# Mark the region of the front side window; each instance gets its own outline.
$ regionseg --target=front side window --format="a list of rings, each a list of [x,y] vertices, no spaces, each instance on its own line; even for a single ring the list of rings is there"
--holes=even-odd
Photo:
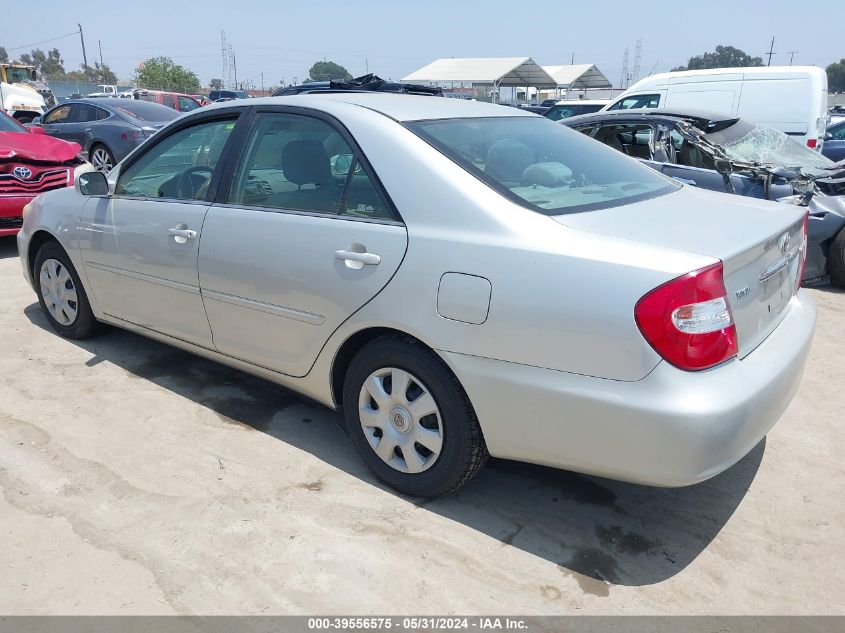
[[[235,119],[224,119],[199,124],[176,132],[152,147],[120,174],[115,191],[116,195],[152,198],[164,198],[182,200],[202,200],[206,198],[211,177],[219,160],[228,138],[235,125]]]
[[[516,202],[545,214],[554,215],[618,206],[666,194],[676,190],[677,185],[651,169],[596,143],[575,131],[541,117],[492,117],[452,119],[411,122],[407,126],[466,170]]]
[[[178,104],[178,110],[181,112],[189,112],[196,109],[201,106],[194,100],[188,97],[184,96],[177,96]]]
[[[395,219],[393,214],[366,171],[358,156],[335,127],[320,119],[300,115],[277,113],[259,113],[254,121],[233,181],[229,202],[235,204],[374,219]]]
[[[71,107],[70,105],[65,105],[55,109],[46,115],[43,120],[43,124],[50,124],[63,123],[67,122],[70,113]]]
[[[639,95],[633,95],[625,98],[618,101],[608,108],[608,110],[630,109],[649,108],[656,108],[659,106],[660,96],[659,94],[643,94]]]
[[[828,130],[831,134],[833,139],[838,140],[845,140],[845,123],[834,126]]]
[[[546,117],[553,121],[557,121],[574,116],[574,115],[578,114],[576,107],[559,105],[552,107],[548,112],[544,113]]]

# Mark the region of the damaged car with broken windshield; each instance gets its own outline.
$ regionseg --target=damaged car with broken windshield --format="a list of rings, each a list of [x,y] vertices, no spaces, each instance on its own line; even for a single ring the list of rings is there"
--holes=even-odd
[[[814,283],[830,282],[845,288],[845,162],[836,163],[778,130],[737,117],[694,111],[648,109],[607,111],[570,118],[560,122],[622,152],[641,160],[654,169],[688,185],[745,196],[779,201],[808,207],[809,216],[807,260],[804,281]]]

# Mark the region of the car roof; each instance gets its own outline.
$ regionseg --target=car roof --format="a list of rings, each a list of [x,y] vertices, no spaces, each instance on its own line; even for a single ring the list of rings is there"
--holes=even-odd
[[[318,109],[330,112],[337,109],[335,105],[344,104],[357,106],[378,112],[397,121],[408,121],[438,119],[492,117],[537,116],[531,112],[489,103],[450,98],[391,93],[363,92],[318,93],[255,98],[241,100],[243,107],[257,106],[284,105]],[[230,101],[205,107],[206,112],[211,108],[230,108],[239,102]]]
[[[605,105],[610,103],[610,99],[598,99],[594,100],[578,99],[570,99],[566,100],[560,100],[556,101],[555,105]]]
[[[627,109],[603,111],[575,116],[560,121],[567,126],[623,118],[639,120],[648,120],[659,119],[690,122],[703,129],[717,125],[721,127],[725,124],[737,121],[739,117],[707,111],[694,109],[662,108],[644,108],[640,109]]]

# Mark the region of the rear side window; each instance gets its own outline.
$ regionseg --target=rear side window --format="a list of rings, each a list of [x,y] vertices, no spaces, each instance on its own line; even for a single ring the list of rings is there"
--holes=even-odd
[[[632,109],[647,108],[658,108],[660,100],[660,94],[641,94],[639,95],[634,95],[621,99],[609,107],[608,110]]]
[[[407,123],[409,128],[472,174],[516,202],[541,213],[553,215],[613,207],[659,196],[676,190],[677,185],[657,172],[562,125],[541,117],[494,117],[422,121]]]
[[[373,219],[396,219],[366,171],[360,159],[336,128],[323,120],[307,116],[282,113],[259,113],[254,121],[233,181],[229,202],[235,204]]]

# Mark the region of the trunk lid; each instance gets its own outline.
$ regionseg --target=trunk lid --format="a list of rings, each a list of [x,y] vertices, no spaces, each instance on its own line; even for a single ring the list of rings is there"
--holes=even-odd
[[[750,353],[774,330],[783,318],[797,286],[797,277],[800,273],[803,238],[803,222],[806,208],[711,192],[685,186],[675,193],[634,204],[595,211],[555,216],[554,220],[572,228],[709,256],[723,261],[727,299],[732,311],[737,332],[740,359]]]

